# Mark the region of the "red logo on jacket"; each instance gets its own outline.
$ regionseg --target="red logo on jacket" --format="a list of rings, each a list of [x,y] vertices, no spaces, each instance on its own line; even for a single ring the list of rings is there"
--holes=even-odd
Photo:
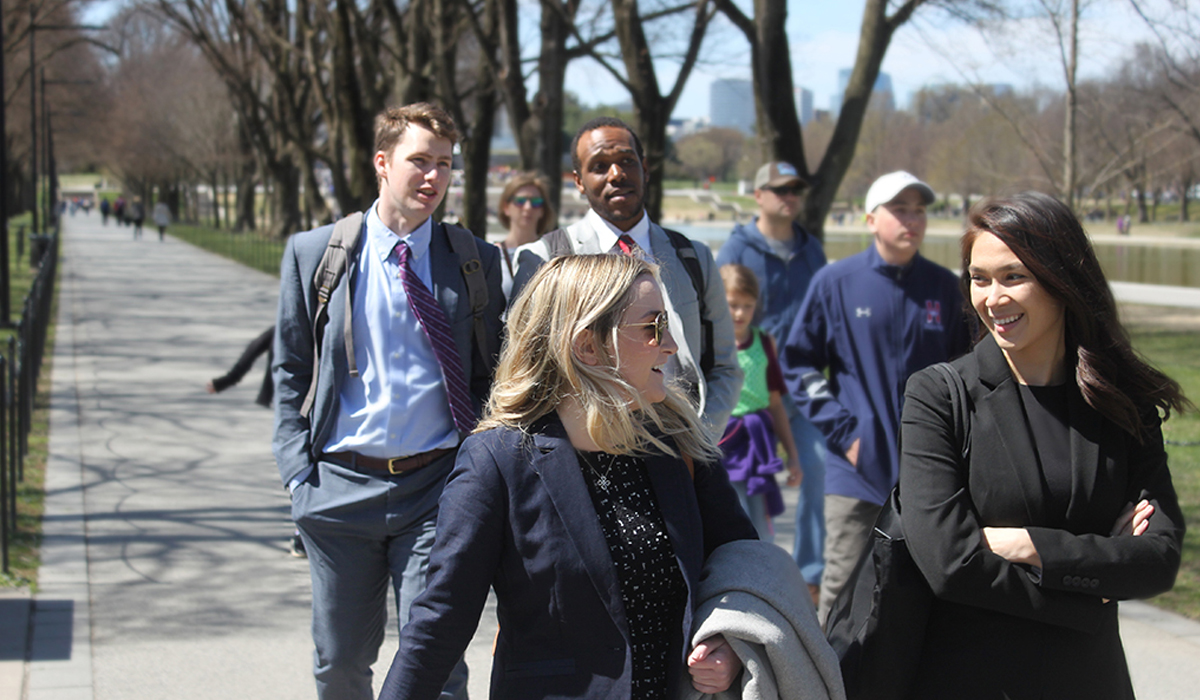
[[[939,300],[926,300],[925,305],[925,326],[935,326],[940,328],[942,326],[941,305]]]

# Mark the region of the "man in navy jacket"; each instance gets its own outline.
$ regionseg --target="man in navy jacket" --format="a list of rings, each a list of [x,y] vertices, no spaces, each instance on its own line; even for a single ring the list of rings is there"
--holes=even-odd
[[[818,616],[822,621],[858,561],[882,504],[898,479],[898,432],[904,387],[909,375],[931,364],[953,358],[969,349],[968,331],[956,275],[918,254],[926,229],[926,206],[934,201],[933,190],[910,173],[900,171],[881,176],[867,192],[866,220],[875,242],[867,250],[821,269],[815,276],[786,342],[781,357],[789,390],[799,408],[825,435],[827,447],[825,494],[825,570],[822,578]]]
[[[760,213],[750,223],[737,225],[719,252],[717,266],[734,263],[748,266],[758,278],[760,291],[756,324],[775,339],[777,347],[784,342],[798,314],[813,276],[827,262],[821,242],[795,221],[801,210],[802,193],[808,186],[791,163],[769,161],[756,173],[754,194]],[[812,592],[819,586],[824,568],[823,545],[825,535],[823,501],[824,497],[824,436],[798,410],[790,397],[784,401],[803,471],[797,508],[793,556]]]

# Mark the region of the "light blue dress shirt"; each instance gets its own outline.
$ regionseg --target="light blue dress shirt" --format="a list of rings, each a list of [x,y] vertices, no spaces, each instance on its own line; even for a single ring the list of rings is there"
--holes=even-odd
[[[341,387],[339,413],[324,452],[350,451],[377,458],[405,457],[459,444],[459,436],[452,417],[440,367],[429,340],[411,310],[400,276],[398,259],[393,250],[402,239],[410,247],[410,265],[428,289],[433,290],[429,252],[432,230],[429,218],[404,238],[389,229],[379,218],[375,202],[366,216],[366,238],[359,252],[359,270],[355,284],[352,310],[355,360],[361,376],[348,378]]]

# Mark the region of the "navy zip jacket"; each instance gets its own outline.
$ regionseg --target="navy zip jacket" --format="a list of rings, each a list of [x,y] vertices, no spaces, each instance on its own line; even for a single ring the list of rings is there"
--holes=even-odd
[[[882,505],[898,479],[898,432],[905,385],[910,375],[930,365],[956,357],[969,349],[969,335],[956,275],[917,254],[907,267],[886,264],[872,244],[867,250],[818,270],[781,353],[787,387],[801,412],[824,433],[829,450],[826,461],[826,493],[846,496]],[[855,438],[861,438],[856,469],[844,457]]]
[[[780,342],[786,337],[799,313],[806,293],[815,273],[828,263],[821,243],[798,224],[793,224],[794,235],[792,256],[786,261],[780,258],[757,227],[757,216],[751,222],[739,225],[733,229],[728,240],[721,246],[716,261],[718,266],[737,262],[748,267],[757,275],[760,286],[759,302],[754,323]]]

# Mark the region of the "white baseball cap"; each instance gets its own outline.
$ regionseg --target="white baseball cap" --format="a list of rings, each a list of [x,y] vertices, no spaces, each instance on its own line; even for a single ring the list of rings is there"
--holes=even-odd
[[[890,202],[904,190],[908,188],[915,188],[922,196],[925,204],[932,204],[936,199],[935,193],[930,186],[913,175],[905,171],[896,171],[879,177],[871,186],[866,196],[865,203],[865,209],[867,213],[872,213],[878,206]]]

